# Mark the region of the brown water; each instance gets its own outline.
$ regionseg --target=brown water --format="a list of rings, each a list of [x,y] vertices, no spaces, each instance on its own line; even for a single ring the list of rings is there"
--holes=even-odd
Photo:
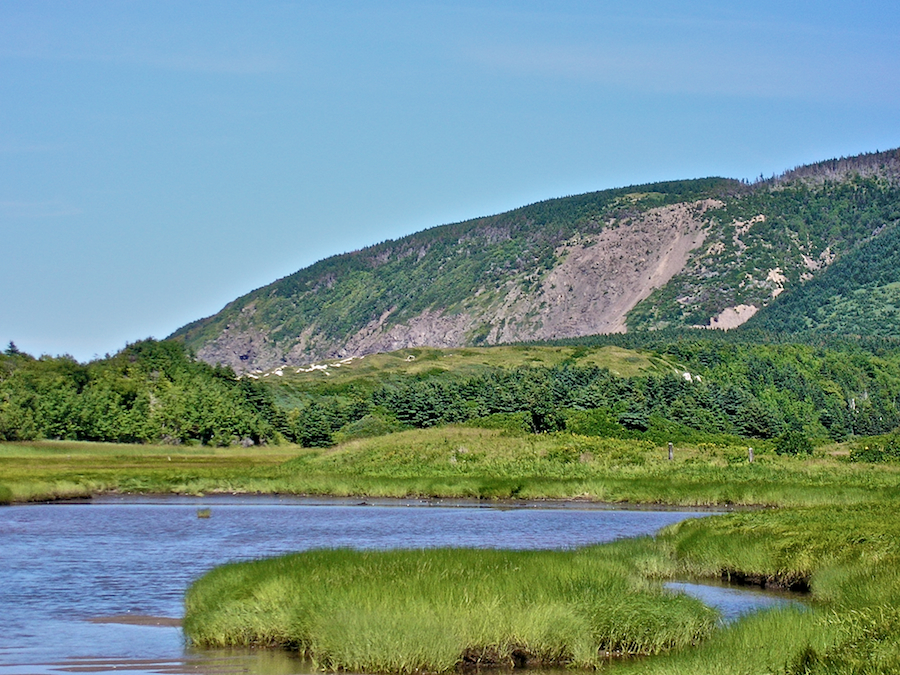
[[[485,505],[465,502],[377,501],[363,505],[359,501],[242,496],[206,498],[162,497],[101,498],[85,503],[26,505],[0,508],[0,610],[4,616],[0,633],[0,675],[38,675],[54,673],[229,673],[280,674],[309,672],[308,665],[281,652],[197,652],[185,645],[178,620],[182,615],[182,597],[189,583],[217,564],[321,547],[410,548],[449,546],[522,549],[569,548],[652,533],[663,526],[709,512],[687,511],[620,510],[587,505]]]

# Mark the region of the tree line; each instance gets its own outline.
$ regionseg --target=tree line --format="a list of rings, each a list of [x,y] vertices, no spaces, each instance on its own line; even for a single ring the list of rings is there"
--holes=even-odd
[[[541,433],[567,430],[592,435],[651,438],[660,441],[678,434],[724,434],[752,438],[776,438],[789,433],[836,440],[886,433],[900,426],[900,373],[895,352],[879,356],[854,347],[838,350],[802,345],[771,345],[686,339],[659,346],[654,350],[670,364],[668,371],[622,378],[601,367],[578,365],[579,350],[568,360],[554,367],[490,368],[471,376],[438,369],[414,375],[386,375],[377,381],[352,379],[336,386],[326,383],[295,384],[289,396],[284,383],[238,378],[230,368],[207,364],[194,358],[181,342],[147,340],[132,344],[114,356],[82,364],[69,357],[31,357],[10,346],[0,357],[0,440],[60,439],[145,443],[255,444],[285,441],[324,447],[340,440],[406,429],[465,423],[500,424],[526,432]]]

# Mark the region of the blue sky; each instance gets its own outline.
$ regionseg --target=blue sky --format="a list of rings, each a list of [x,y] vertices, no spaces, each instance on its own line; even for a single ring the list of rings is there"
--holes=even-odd
[[[547,198],[645,182],[716,175],[754,180],[808,162],[900,146],[900,3],[892,2],[553,2],[240,2],[134,1],[64,2],[0,2],[0,339],[36,355],[68,353],[83,361],[147,336],[162,338],[189,321],[212,314],[236,297],[320,259],[432,226],[487,215]]]

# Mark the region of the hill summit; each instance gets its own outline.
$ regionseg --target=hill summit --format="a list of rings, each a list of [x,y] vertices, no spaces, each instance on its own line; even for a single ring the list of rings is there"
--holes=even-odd
[[[640,185],[542,201],[501,214],[438,227],[326,259],[236,299],[216,314],[183,327],[170,336],[186,343],[202,359],[244,371],[421,346],[452,347],[554,339],[667,328],[732,329],[747,325],[794,333],[816,332],[900,336],[900,149],[810,164],[752,184],[721,177]]]

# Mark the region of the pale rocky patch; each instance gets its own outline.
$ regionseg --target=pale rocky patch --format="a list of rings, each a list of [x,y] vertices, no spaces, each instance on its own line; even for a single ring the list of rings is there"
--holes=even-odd
[[[741,304],[734,307],[729,307],[710,319],[710,323],[706,327],[712,329],[728,330],[740,326],[756,314],[759,308],[754,305]]]

